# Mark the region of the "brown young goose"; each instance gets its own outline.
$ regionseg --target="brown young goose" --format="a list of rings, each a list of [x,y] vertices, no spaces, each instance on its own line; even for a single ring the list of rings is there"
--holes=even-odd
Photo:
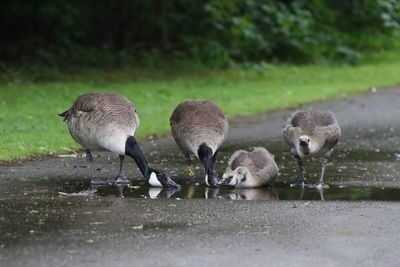
[[[175,109],[170,119],[172,134],[177,144],[183,152],[190,165],[190,155],[193,154],[201,160],[205,168],[205,181],[208,186],[216,186],[217,183],[215,175],[214,168],[219,147],[227,135],[229,126],[228,121],[221,109],[213,103],[209,101],[186,101],[179,104]]]
[[[166,173],[149,167],[148,163],[134,136],[134,134],[139,125],[139,119],[134,104],[127,99],[119,95],[108,92],[100,92],[102,93],[85,94],[77,98],[70,109],[60,114],[68,124],[69,131],[73,139],[84,148],[91,173],[92,183],[96,183],[96,176],[92,164],[92,156],[91,151],[110,151],[119,155],[120,161],[119,172],[115,180],[116,183],[128,182],[121,176],[123,162],[126,155],[132,157],[135,161],[143,175],[152,186],[165,187],[179,187]]]
[[[301,110],[293,113],[283,131],[284,140],[291,146],[291,152],[297,160],[300,171],[300,176],[297,185],[304,187],[307,183],[304,176],[303,159],[310,156],[316,156],[321,157],[321,173],[319,181],[313,186],[320,188],[328,187],[323,181],[325,168],[328,160],[334,147],[337,143],[341,134],[341,129],[335,116],[332,112],[326,111],[321,111]]]
[[[228,161],[228,165],[222,179],[219,184],[235,186],[237,188],[249,188],[265,186],[272,183],[278,175],[279,170],[273,156],[264,147],[256,147],[251,153],[243,150],[239,150],[234,153]]]

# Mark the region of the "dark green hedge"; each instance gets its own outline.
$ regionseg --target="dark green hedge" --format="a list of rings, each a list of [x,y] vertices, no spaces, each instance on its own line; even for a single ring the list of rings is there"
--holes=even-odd
[[[385,49],[393,47],[399,37],[400,0],[209,0],[31,0],[3,0],[0,9],[0,60],[6,62],[34,62],[54,64],[119,65],[157,61],[161,58],[188,60],[220,65],[237,62],[282,61],[309,62],[323,58],[356,61],[364,51]]]

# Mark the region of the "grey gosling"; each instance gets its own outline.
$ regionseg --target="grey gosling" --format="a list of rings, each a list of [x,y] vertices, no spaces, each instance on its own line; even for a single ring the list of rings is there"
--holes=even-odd
[[[327,111],[321,111],[301,110],[293,113],[283,131],[284,140],[291,146],[291,152],[296,158],[300,172],[300,176],[296,185],[304,187],[307,183],[304,174],[303,162],[304,158],[314,156],[321,157],[321,173],[319,181],[310,187],[323,188],[328,188],[329,186],[324,184],[323,179],[326,165],[334,147],[337,143],[341,134],[341,130],[334,113]]]
[[[219,184],[224,185],[231,185],[237,188],[251,188],[265,186],[272,183],[276,178],[278,176],[279,170],[273,156],[264,147],[257,147],[251,152],[240,150],[236,151],[230,158],[228,162],[228,167],[223,175],[223,179],[219,181]]]
[[[98,183],[92,164],[92,156],[91,151],[110,151],[119,155],[120,162],[118,175],[115,179],[115,183],[124,183],[129,182],[121,175],[125,155],[132,157],[135,161],[141,172],[146,179],[152,186],[161,187],[180,187],[170,178],[168,174],[150,167],[134,136],[135,132],[139,126],[139,118],[134,104],[124,97],[110,92],[102,92],[100,93],[86,94],[82,95],[75,100],[72,107],[59,115],[67,122],[69,131],[73,139],[84,148],[91,175],[91,183],[94,184]]]
[[[209,186],[215,187],[217,185],[216,174],[214,170],[219,147],[227,136],[229,126],[228,121],[222,110],[211,101],[186,101],[179,104],[172,113],[170,120],[172,134],[178,146],[184,154],[190,166],[191,166],[190,154],[194,154],[204,164],[205,172],[205,183]]]

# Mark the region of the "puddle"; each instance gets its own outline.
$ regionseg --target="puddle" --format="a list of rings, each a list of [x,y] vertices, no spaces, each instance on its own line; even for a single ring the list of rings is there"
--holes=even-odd
[[[150,156],[149,161],[158,163],[158,168],[169,172],[173,179],[182,185],[181,190],[150,187],[138,174],[134,163],[127,164],[124,171],[132,180],[133,185],[91,187],[86,169],[75,175],[66,176],[67,168],[56,175],[42,176],[23,176],[0,179],[0,246],[21,245],[20,240],[33,240],[42,234],[55,232],[59,235],[58,229],[63,229],[66,236],[77,231],[88,238],[81,242],[97,242],[91,235],[115,230],[110,224],[124,225],[138,236],[142,233],[152,232],[149,238],[176,224],[159,224],[165,215],[159,214],[158,208],[167,205],[173,209],[177,205],[166,201],[155,202],[151,199],[204,199],[203,205],[208,206],[206,201],[282,201],[293,200],[358,201],[400,201],[400,190],[399,186],[400,168],[398,157],[394,150],[353,150],[343,145],[335,150],[326,170],[325,181],[331,187],[322,191],[311,188],[293,188],[289,185],[297,180],[298,171],[295,159],[280,142],[263,142],[225,147],[218,157],[217,172],[222,175],[230,155],[237,149],[250,149],[255,146],[265,146],[274,155],[280,169],[279,181],[271,187],[248,189],[236,189],[229,187],[209,188],[204,185],[195,186],[186,184],[188,178],[185,172],[186,167],[184,158],[177,153],[167,157],[161,153]],[[114,176],[117,167],[114,159],[103,158],[97,158],[96,164],[103,167],[98,172],[100,178],[107,179]],[[309,160],[305,162],[306,178],[311,183],[317,181],[320,169],[318,160]],[[144,207],[143,214],[132,220],[125,219],[132,210],[131,206]],[[203,168],[198,160],[193,162],[196,175],[200,182],[204,173]],[[68,159],[73,167],[77,160]],[[79,159],[79,163],[84,163],[84,159]],[[59,243],[64,242],[60,236]]]
[[[28,179],[24,178],[18,179],[4,183],[0,188],[0,202],[14,199],[23,198],[28,202],[38,198],[43,199],[61,198],[110,197],[117,197],[147,199],[163,198],[180,199],[209,199],[232,200],[323,200],[364,201],[400,201],[400,188],[398,188],[398,175],[400,171],[400,165],[395,153],[391,151],[372,151],[352,150],[340,146],[336,149],[327,166],[325,177],[325,181],[331,187],[322,191],[311,188],[302,189],[289,187],[289,184],[297,180],[298,171],[296,161],[279,140],[278,142],[263,142],[225,147],[218,157],[217,171],[222,175],[230,155],[239,148],[248,150],[256,146],[263,146],[268,148],[274,155],[280,169],[278,180],[272,187],[251,189],[236,189],[229,187],[222,187],[214,189],[203,186],[186,185],[187,177],[184,171],[186,167],[183,157],[179,154],[175,155],[163,160],[163,156],[157,154],[151,158],[151,162],[163,162],[164,166],[177,182],[184,186],[179,190],[173,189],[166,189],[150,187],[143,179],[134,179],[132,185],[117,186],[104,186],[90,187],[88,177],[67,178],[63,177],[48,177]],[[311,183],[318,180],[320,168],[318,158],[305,161],[306,178]],[[200,182],[204,171],[199,161],[194,161],[196,174]]]
[[[27,184],[22,183],[19,187],[16,187],[9,191],[3,192],[0,201],[3,201],[20,197],[40,198],[41,199],[46,198],[63,197],[70,198],[89,197],[93,196],[100,197],[107,197],[111,196],[125,198],[154,199],[158,198],[183,199],[209,199],[232,200],[332,200],[355,201],[400,201],[400,188],[369,187],[361,186],[342,186],[332,185],[327,189],[319,190],[312,188],[294,188],[289,186],[290,182],[279,182],[270,187],[257,188],[251,189],[238,189],[227,186],[222,186],[218,188],[210,188],[203,185],[184,185],[183,180],[178,180],[183,185],[181,189],[163,188],[151,187],[143,181],[138,181],[133,185],[105,186],[90,186],[88,183],[78,179],[58,180],[45,180],[32,181]]]
[[[110,195],[129,198],[149,198],[153,199],[158,198],[185,199],[210,199],[233,200],[329,200],[360,201],[400,201],[400,189],[394,188],[360,187],[362,186],[332,186],[328,189],[320,190],[309,188],[292,188],[287,184],[279,183],[271,187],[248,189],[237,189],[229,187],[211,188],[202,185],[198,186],[183,186],[180,190],[168,188],[158,188],[150,187],[144,184],[135,187],[125,186],[110,186],[97,188],[96,195],[103,196],[108,196]],[[75,195],[78,192],[70,192]]]

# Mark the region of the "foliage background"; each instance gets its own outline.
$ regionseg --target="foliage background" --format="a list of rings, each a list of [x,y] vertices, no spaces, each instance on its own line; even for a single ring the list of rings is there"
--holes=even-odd
[[[180,101],[191,99],[209,99],[219,105],[229,117],[300,105],[314,101],[362,92],[371,87],[400,85],[400,0],[144,0],[102,0],[92,1],[70,0],[2,0],[0,6],[0,161],[27,157],[34,154],[57,153],[79,147],[69,135],[65,125],[57,114],[67,109],[76,97],[87,92],[110,91],[124,95],[136,104],[141,120],[141,126],[135,135],[139,137],[169,132],[169,116]]]
[[[312,62],[328,59],[356,63],[365,51],[373,51],[394,48],[399,38],[400,0],[201,0],[104,0],[100,1],[62,0],[3,0],[0,10],[0,59],[4,66],[11,63],[38,64],[44,63],[51,66],[89,66],[102,67],[107,66],[146,65],[158,66],[164,62],[183,61],[211,66],[228,67],[236,62],[287,61],[299,63]]]

